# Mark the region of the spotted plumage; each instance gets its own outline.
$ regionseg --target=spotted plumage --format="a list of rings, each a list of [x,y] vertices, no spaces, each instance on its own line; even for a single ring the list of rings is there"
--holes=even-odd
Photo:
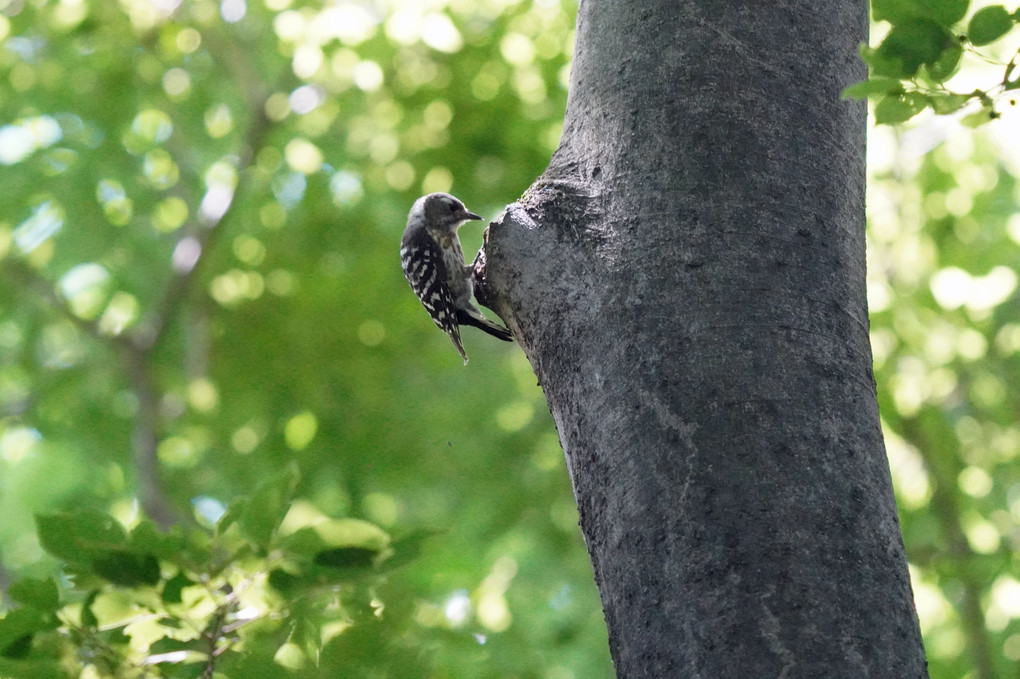
[[[464,263],[463,251],[456,231],[466,221],[482,218],[467,210],[461,201],[446,193],[432,193],[416,201],[409,214],[400,249],[401,263],[406,278],[437,326],[448,335],[466,363],[468,359],[461,340],[460,325],[472,325],[501,340],[512,341],[512,335],[507,329],[486,318],[472,301],[473,291],[472,268]]]

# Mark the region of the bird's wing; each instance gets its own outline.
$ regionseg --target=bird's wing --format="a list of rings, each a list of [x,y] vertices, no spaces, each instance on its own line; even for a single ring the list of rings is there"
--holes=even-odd
[[[447,276],[442,254],[437,244],[422,231],[404,243],[401,249],[401,262],[406,278],[437,326],[448,334],[466,362],[467,358],[461,342],[456,310],[451,292],[446,281]]]

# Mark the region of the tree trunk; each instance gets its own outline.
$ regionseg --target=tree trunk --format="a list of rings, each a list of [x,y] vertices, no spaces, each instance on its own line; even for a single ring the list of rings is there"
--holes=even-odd
[[[582,1],[563,139],[545,174],[491,226],[481,295],[509,323],[536,371],[557,424],[605,612],[614,663],[619,677],[898,677],[925,677],[925,662],[884,450],[872,373],[865,291],[865,104],[840,100],[841,89],[866,76],[856,52],[868,33],[865,0],[745,2],[711,0]]]

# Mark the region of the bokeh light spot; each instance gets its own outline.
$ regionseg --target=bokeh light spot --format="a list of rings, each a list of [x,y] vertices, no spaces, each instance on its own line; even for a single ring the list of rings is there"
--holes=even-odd
[[[413,183],[415,179],[415,172],[413,167],[408,161],[398,161],[387,167],[385,174],[386,181],[392,188],[398,191],[406,191]]]
[[[218,390],[215,385],[209,378],[203,377],[191,380],[187,388],[187,398],[188,402],[193,409],[199,412],[209,412],[217,407],[219,400]]]
[[[439,51],[447,53],[454,53],[460,50],[464,44],[460,33],[446,14],[442,13],[430,13],[423,18],[421,30],[421,39],[428,46]]]
[[[381,525],[388,526],[394,525],[397,521],[399,513],[399,507],[395,498],[388,493],[374,492],[366,495],[362,502],[366,516],[374,522]]]
[[[295,277],[290,271],[283,269],[277,269],[270,272],[266,277],[266,287],[269,292],[279,297],[284,297],[293,294],[295,290]]]
[[[247,11],[247,6],[245,0],[222,0],[220,7],[220,13],[223,20],[229,23],[235,23],[243,19]]]
[[[346,170],[340,170],[333,174],[330,180],[329,186],[334,202],[339,205],[352,205],[356,203],[360,200],[364,193],[360,176],[354,172]]]
[[[295,51],[293,59],[293,70],[296,76],[303,79],[308,79],[313,77],[323,65],[324,57],[322,50],[318,45],[305,43],[299,46]]]
[[[86,263],[75,266],[62,276],[58,284],[62,295],[66,300],[72,312],[78,317],[89,319],[94,318],[98,315],[106,301],[108,285],[110,281],[110,273],[102,266],[95,263]]]
[[[444,607],[444,614],[449,624],[453,627],[458,627],[466,623],[471,614],[471,601],[466,590],[457,590],[447,601]]]
[[[250,266],[258,266],[264,260],[266,253],[266,248],[261,241],[254,237],[247,234],[240,234],[232,241],[232,249],[235,256],[241,262]]]
[[[136,297],[129,293],[122,291],[117,291],[111,298],[99,322],[99,330],[108,335],[115,336],[120,334],[125,330],[133,325],[140,315],[140,306]]]
[[[374,91],[378,89],[382,86],[384,79],[384,75],[380,66],[373,61],[366,60],[359,63],[352,69],[352,77],[355,85],[360,89],[366,91]]]
[[[48,200],[34,207],[30,216],[15,228],[11,236],[21,252],[25,254],[31,253],[57,233],[63,227],[65,216],[64,209],[54,201]]]
[[[162,85],[164,90],[168,96],[176,101],[184,100],[190,92],[191,88],[191,78],[189,73],[185,69],[175,67],[167,70],[162,79]]]
[[[231,437],[231,445],[239,454],[247,454],[253,451],[258,445],[260,441],[260,437],[254,428],[246,425],[236,430]]]
[[[448,168],[441,166],[431,168],[422,181],[422,193],[425,194],[436,192],[449,192],[453,185],[453,174]]]
[[[221,103],[212,107],[206,111],[204,119],[206,130],[210,137],[215,138],[220,138],[225,136],[233,130],[234,126],[233,118],[229,108],[224,104]]]
[[[386,336],[386,330],[384,325],[378,321],[373,319],[369,319],[360,324],[357,331],[359,341],[366,346],[372,347],[377,346],[383,342]]]
[[[36,151],[50,146],[61,140],[63,134],[59,125],[55,119],[49,116],[38,116],[0,127],[0,163],[7,165],[18,163],[26,158]]]
[[[152,216],[154,226],[158,231],[166,233],[175,231],[181,227],[187,220],[189,212],[187,204],[182,198],[175,196],[171,196],[157,203]]]
[[[982,468],[975,466],[968,466],[962,470],[958,476],[958,483],[960,488],[967,494],[976,498],[981,498],[986,496],[991,490],[993,486],[993,481],[990,475]]]
[[[284,156],[287,163],[292,169],[306,175],[316,173],[323,165],[323,155],[320,149],[314,144],[302,138],[296,138],[288,142],[284,150]]]
[[[286,423],[284,429],[284,438],[287,445],[292,451],[300,451],[306,448],[316,436],[318,425],[318,421],[315,415],[309,411],[304,411],[290,418]]]
[[[325,99],[326,95],[323,89],[316,85],[304,85],[295,89],[289,96],[288,100],[290,108],[293,112],[301,115],[309,113],[319,107]]]
[[[500,43],[500,51],[506,61],[515,65],[522,66],[530,65],[534,61],[535,53],[534,46],[530,38],[520,33],[511,32],[504,36]]]
[[[181,436],[171,436],[161,441],[158,446],[157,453],[160,461],[170,467],[183,468],[195,467],[199,460],[198,451],[190,440]]]
[[[181,30],[177,35],[176,40],[176,44],[179,50],[185,54],[190,54],[196,52],[201,45],[202,40],[201,35],[197,30],[189,27]]]
[[[503,405],[496,413],[496,421],[498,426],[503,430],[507,432],[515,432],[521,430],[530,423],[536,410],[531,402],[521,400]]]
[[[33,453],[36,447],[42,439],[40,432],[34,428],[16,425],[4,427],[0,435],[0,458],[10,465],[16,465]]]

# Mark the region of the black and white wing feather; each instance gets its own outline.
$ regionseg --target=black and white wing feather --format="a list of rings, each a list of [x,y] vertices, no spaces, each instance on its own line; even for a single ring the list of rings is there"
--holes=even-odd
[[[437,243],[423,228],[408,230],[404,237],[400,251],[401,263],[406,279],[438,327],[448,335],[466,363],[468,359],[461,340],[458,321],[458,314],[453,297],[447,282],[447,273],[443,255]]]

